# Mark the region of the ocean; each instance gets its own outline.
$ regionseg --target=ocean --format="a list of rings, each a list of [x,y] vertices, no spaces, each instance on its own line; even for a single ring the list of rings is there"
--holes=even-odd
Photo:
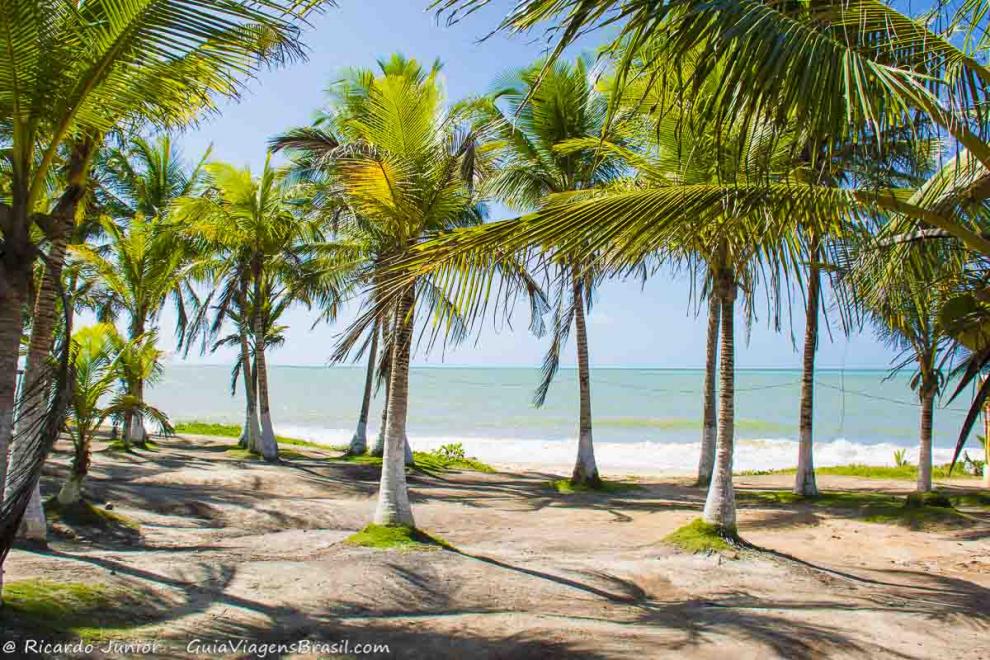
[[[533,407],[532,396],[541,374],[536,368],[413,367],[411,374],[408,434],[414,450],[429,450],[450,442],[462,442],[468,454],[492,463],[564,466],[572,462],[576,451],[577,381],[574,369],[561,369],[543,408]],[[604,472],[638,471],[690,473],[696,466],[701,423],[702,370],[596,368],[592,370],[592,404],[597,461]],[[918,409],[908,373],[891,377],[884,371],[819,371],[816,377],[815,418],[815,461],[818,466],[854,463],[893,465],[894,451],[904,447],[910,460],[917,459]],[[274,366],[269,368],[272,416],[277,434],[331,444],[345,444],[354,433],[365,372],[363,367],[298,367]],[[736,380],[736,470],[784,468],[795,465],[800,376],[798,370],[739,370]],[[230,368],[222,366],[167,365],[163,378],[149,389],[148,400],[176,421],[199,421],[241,424],[243,417],[243,395],[230,396]],[[946,407],[936,408],[934,462],[948,462],[967,404],[963,397]],[[383,396],[381,392],[374,398],[369,423],[369,439],[377,432]],[[971,454],[981,455],[974,441],[969,448]]]

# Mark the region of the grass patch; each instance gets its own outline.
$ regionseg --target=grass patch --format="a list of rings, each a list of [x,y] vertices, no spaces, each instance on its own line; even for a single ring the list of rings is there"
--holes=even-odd
[[[717,526],[707,523],[702,518],[697,518],[664,537],[663,541],[687,552],[696,553],[704,552],[709,553],[725,552],[735,550],[738,540],[737,536],[724,533]]]
[[[849,464],[847,465],[818,467],[815,471],[817,475],[825,475],[848,476],[872,479],[894,479],[913,480],[917,479],[917,466],[912,465],[890,466],[865,465],[861,464]],[[751,470],[734,473],[741,476],[754,476],[778,474],[796,474],[796,468],[787,468],[774,470]],[[950,479],[948,464],[933,466],[932,475],[934,479]],[[950,478],[977,478],[973,475],[966,473],[957,466]]]
[[[4,606],[2,616],[5,630],[13,637],[40,633],[90,640],[125,637],[138,627],[149,623],[151,619],[148,615],[138,615],[134,612],[147,611],[147,602],[153,595],[94,582],[71,582],[65,583],[42,579],[28,579],[6,583],[3,590]]]
[[[218,437],[239,438],[243,427],[237,425],[192,421],[190,422],[179,422],[174,425],[175,433],[180,434],[188,434]],[[306,440],[278,435],[276,435],[277,442],[281,445],[286,445],[304,447],[322,450],[346,451],[347,446],[328,445]]]
[[[143,443],[125,443],[124,440],[118,438],[110,441],[107,445],[106,450],[110,452],[118,452],[136,454],[138,450],[156,452],[160,451],[159,445],[150,439],[145,440]]]
[[[817,498],[804,498],[789,491],[744,491],[736,493],[740,502],[750,504],[789,505],[801,503],[828,509],[842,509],[867,522],[902,525],[915,530],[944,528],[966,526],[973,522],[973,518],[951,507],[931,505],[923,497],[917,504],[905,498],[879,493],[871,493],[835,491],[824,492]]]
[[[570,494],[586,492],[613,493],[624,492],[639,489],[639,485],[627,482],[607,480],[601,480],[598,486],[594,486],[587,484],[572,484],[570,479],[559,479],[548,482],[549,488],[561,494]]]
[[[416,528],[404,525],[388,526],[369,524],[358,532],[345,539],[345,543],[365,547],[380,549],[433,550],[441,548],[446,549],[454,549],[449,543],[438,537],[431,535]]]
[[[114,511],[94,505],[88,501],[82,500],[72,505],[63,505],[55,498],[51,498],[44,502],[44,508],[47,519],[53,523],[63,523],[71,527],[110,528],[123,528],[136,532],[140,531],[140,523],[132,518]]]
[[[430,473],[444,472],[458,470],[473,471],[485,473],[494,473],[495,469],[489,465],[476,459],[468,457],[453,458],[441,455],[437,451],[427,452],[413,452],[413,464],[412,469]],[[355,455],[345,455],[332,458],[331,460],[381,467],[383,460],[382,456],[374,456],[369,454]]]

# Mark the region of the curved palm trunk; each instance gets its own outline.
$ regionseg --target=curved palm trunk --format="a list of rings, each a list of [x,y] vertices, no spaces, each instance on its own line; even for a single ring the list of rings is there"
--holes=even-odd
[[[932,436],[935,388],[923,382],[920,395],[920,435],[918,469],[917,486],[917,492],[930,492],[932,488]]]
[[[820,269],[817,263],[818,257],[817,248],[813,248],[811,254],[812,261],[809,270],[806,315],[806,325],[803,352],[803,364],[799,422],[799,451],[794,493],[804,497],[818,497],[813,458],[813,421],[815,357],[817,348],[820,289]]]
[[[255,380],[252,368],[247,330],[243,326],[240,330],[240,358],[242,362],[242,377],[245,396],[245,422],[238,445],[255,453],[260,453],[259,445],[261,434],[257,410],[257,398],[255,388]]]
[[[393,352],[391,360],[387,426],[378,502],[374,518],[375,523],[381,525],[415,525],[409,501],[405,475],[406,425],[408,398],[408,383],[415,300],[415,289],[410,287],[403,294],[397,306],[393,336]]]
[[[719,415],[716,460],[712,481],[709,488],[703,514],[704,521],[717,527],[720,533],[731,536],[736,535],[736,517],[732,473],[734,442],[734,305],[736,294],[734,275],[730,272],[723,272],[720,276],[719,289],[721,325]]]
[[[353,455],[365,454],[367,447],[367,425],[372,392],[377,354],[378,328],[376,323],[373,327],[371,341],[369,348],[368,362],[361,409],[356,430],[348,449],[348,454]]]
[[[579,396],[579,428],[578,451],[576,462],[571,478],[572,484],[581,484],[598,487],[601,483],[595,459],[593,443],[588,343],[582,284],[576,275],[572,283],[572,292],[575,308],[575,323],[578,366]]]
[[[25,364],[23,390],[27,395],[24,405],[29,417],[28,425],[33,427],[35,416],[44,414],[44,386],[39,385],[43,381],[48,382],[50,374],[46,362],[52,350],[59,300],[59,287],[65,262],[69,237],[72,233],[79,204],[85,194],[87,176],[96,141],[83,138],[75,144],[69,158],[67,173],[67,186],[51,214],[52,226],[50,245],[43,267],[43,275],[32,312],[31,334]],[[25,539],[44,544],[46,540],[47,523],[44,512],[39,483],[35,486],[24,515],[19,533]]]
[[[717,410],[716,389],[720,310],[720,303],[713,287],[709,300],[706,352],[706,362],[704,384],[703,424],[697,481],[698,486],[707,487],[711,481],[715,458],[717,431]]]
[[[77,503],[82,499],[82,484],[88,473],[91,451],[91,440],[89,431],[80,430],[80,439],[76,444],[69,477],[60,490],[57,496],[57,501],[62,505],[69,505]]]
[[[7,484],[9,448],[13,435],[14,414],[17,388],[17,367],[19,350],[23,327],[23,305],[27,297],[26,293],[29,282],[29,275],[23,272],[18,272],[15,255],[8,253],[0,255],[0,503],[4,500]],[[4,558],[0,556],[0,603],[2,603],[3,571]],[[25,270],[29,271],[30,267],[29,262]]]

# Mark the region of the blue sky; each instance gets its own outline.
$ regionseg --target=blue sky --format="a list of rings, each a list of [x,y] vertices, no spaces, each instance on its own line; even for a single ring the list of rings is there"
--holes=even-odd
[[[441,58],[448,96],[453,99],[486,91],[499,75],[526,64],[545,53],[545,42],[541,36],[494,36],[480,43],[508,3],[502,2],[463,23],[448,28],[427,11],[428,0],[341,0],[341,6],[315,18],[303,37],[309,48],[309,61],[263,74],[250,84],[241,101],[225,105],[220,116],[204,120],[198,127],[188,130],[180,139],[186,158],[193,160],[212,144],[214,158],[258,169],[264,159],[267,138],[287,128],[307,124],[323,101],[326,85],[339,78],[343,68],[373,66],[377,59],[397,51],[426,62]],[[705,320],[694,315],[686,279],[662,273],[641,287],[639,282],[609,282],[602,287],[588,321],[593,366],[694,368],[704,366]],[[486,330],[479,338],[441,356],[438,352],[415,358],[419,364],[538,366],[546,343],[527,334],[524,310],[519,310],[515,332]],[[273,364],[324,365],[340,326],[310,328],[314,316],[301,308],[287,314],[287,343],[270,356]],[[767,329],[765,313],[753,326],[747,345],[741,322],[736,364],[743,368],[790,368],[799,366],[800,355],[793,347],[789,329],[780,335]],[[874,340],[870,330],[847,339],[837,334],[833,341],[824,336],[819,350],[819,365],[832,368],[886,368],[894,354]],[[226,363],[233,357],[227,353],[189,357],[190,362]],[[175,318],[166,313],[160,324],[168,331]],[[590,50],[597,42],[593,34],[579,46]],[[803,328],[798,318],[793,333],[800,339]],[[564,364],[573,364],[569,350]],[[803,317],[799,308],[794,310],[795,317]]]

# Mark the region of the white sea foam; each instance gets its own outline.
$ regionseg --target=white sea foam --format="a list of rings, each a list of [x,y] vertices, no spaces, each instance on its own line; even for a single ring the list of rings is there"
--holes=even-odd
[[[573,462],[576,450],[576,441],[568,439],[552,439],[480,438],[453,436],[413,436],[409,440],[416,451],[429,451],[449,443],[461,443],[468,455],[496,465],[564,466]],[[684,443],[645,441],[632,443],[598,442],[595,447],[598,466],[604,472],[653,472],[692,473],[697,467],[699,442]],[[814,459],[817,466],[854,464],[877,465],[894,465],[894,452],[905,448],[907,461],[917,462],[918,450],[885,442],[870,444],[853,442],[845,439],[815,442]],[[796,464],[797,442],[786,438],[737,439],[734,457],[734,468],[738,471],[789,468]],[[326,429],[287,425],[277,428],[279,434],[331,445],[348,443],[353,431],[342,429]],[[951,461],[952,449],[935,447],[932,460],[937,464]]]

